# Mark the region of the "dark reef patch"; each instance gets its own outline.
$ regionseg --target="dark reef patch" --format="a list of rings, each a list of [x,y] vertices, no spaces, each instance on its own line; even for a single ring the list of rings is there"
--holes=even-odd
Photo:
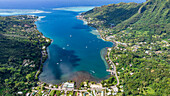
[[[77,66],[79,66],[78,61],[82,60],[77,56],[76,56],[74,51],[72,50],[67,50],[62,48],[55,44],[51,44],[50,46],[50,50],[51,49],[49,53],[50,55],[50,56],[47,60],[44,65],[45,66],[43,70],[43,71],[47,71],[48,74],[45,74],[41,75],[41,78],[45,77],[43,78],[47,77],[47,75],[51,75],[53,76],[48,76],[48,79],[46,78],[47,79],[43,82],[51,82],[49,81],[53,79],[60,80],[61,80],[61,76],[64,74],[68,74],[72,72],[73,72],[73,68]],[[53,51],[54,50],[56,51]]]

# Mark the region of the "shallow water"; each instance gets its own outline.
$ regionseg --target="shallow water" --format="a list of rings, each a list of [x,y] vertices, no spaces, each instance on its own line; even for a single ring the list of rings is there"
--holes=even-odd
[[[99,34],[95,31],[95,29],[88,26],[83,23],[83,21],[77,19],[76,16],[81,12],[73,11],[56,10],[52,10],[51,9],[50,14],[43,14],[42,12],[41,16],[46,16],[45,18],[41,18],[41,20],[36,22],[39,31],[43,33],[45,36],[50,38],[53,40],[52,44],[48,47],[49,53],[49,57],[45,63],[44,64],[43,72],[40,76],[40,80],[44,82],[51,83],[58,83],[72,79],[74,73],[80,72],[84,71],[87,77],[90,73],[93,78],[106,78],[109,74],[106,70],[106,65],[102,59],[101,56],[101,49],[105,48],[106,47],[111,47],[113,44],[110,42],[103,41],[103,40],[99,38]]]
[[[32,15],[36,15],[41,16],[36,23],[39,31],[43,33],[47,37],[53,39],[53,43],[48,47],[48,51],[49,57],[44,64],[43,71],[40,75],[40,80],[44,82],[51,83],[60,83],[71,79],[79,82],[86,79],[91,80],[98,80],[102,79],[107,78],[108,74],[106,71],[107,65],[102,56],[104,55],[105,47],[111,47],[113,44],[110,42],[106,42],[100,39],[99,34],[95,30],[95,29],[88,26],[82,21],[75,18],[79,13],[83,11],[88,11],[85,9],[91,9],[91,7],[86,8],[82,6],[98,6],[111,3],[117,3],[122,1],[118,0],[114,1],[112,0],[108,0],[108,2],[101,0],[88,0],[73,0],[68,2],[68,0],[64,0],[52,2],[37,2],[30,0],[26,2],[15,1],[9,2],[0,1],[0,9],[0,15],[4,16],[25,14]],[[142,2],[146,0],[122,0],[125,2],[131,2],[133,1],[138,2]],[[74,7],[76,6],[80,6],[82,7]],[[58,8],[54,10],[54,8]]]

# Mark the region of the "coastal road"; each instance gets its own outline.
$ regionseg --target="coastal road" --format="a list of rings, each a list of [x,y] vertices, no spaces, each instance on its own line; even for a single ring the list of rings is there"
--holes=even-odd
[[[109,50],[108,54],[109,62],[111,62],[113,66],[114,70],[109,71],[112,73],[113,72],[114,73],[117,80],[117,82],[116,86],[119,85],[119,81],[116,71],[116,67],[112,60],[110,58],[110,54],[112,50],[112,47],[111,50]]]
[[[40,71],[41,65],[42,63],[43,65],[42,61],[42,57],[43,59],[42,54],[41,52],[41,57],[40,64],[39,68],[35,75],[35,79],[37,77],[39,76],[37,76]]]
[[[76,91],[83,92],[87,92],[87,90],[83,90],[73,89],[62,89],[54,88],[46,87],[44,88],[53,90],[66,91]]]

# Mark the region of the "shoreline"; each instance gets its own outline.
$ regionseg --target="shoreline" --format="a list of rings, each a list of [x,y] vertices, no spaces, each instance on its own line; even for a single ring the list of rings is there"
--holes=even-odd
[[[110,58],[110,53],[114,46],[115,48],[117,46],[117,42],[115,41],[109,41],[105,39],[105,38],[101,33],[102,30],[96,29],[98,28],[92,27],[94,28],[97,30],[98,33],[99,31],[100,37],[103,41],[112,42],[113,44],[113,46],[111,47],[106,47],[107,51],[106,49],[107,52],[105,56],[103,57],[105,57],[105,61],[106,61],[109,68],[107,69],[106,67],[106,71],[111,73],[110,74],[109,76],[114,75],[116,77],[117,83],[115,86],[119,85],[119,80],[116,70],[116,66],[112,61]],[[86,23],[87,23],[88,27],[89,26],[87,21],[86,22],[86,18],[85,20],[84,18],[80,13],[77,17],[76,15],[77,19],[81,20]],[[110,70],[110,68],[111,68],[109,63],[113,64],[114,68]],[[108,59],[109,60],[106,60],[106,56]],[[93,26],[90,26],[91,27]]]
[[[100,53],[102,60],[103,60],[106,67],[106,70],[109,69],[109,63],[108,65],[106,58],[105,60],[107,53],[107,47],[106,47],[102,49],[101,49]]]
[[[48,44],[49,45],[45,46],[45,49],[42,49],[41,54],[41,63],[38,70],[37,71],[35,75],[35,80],[42,82],[39,80],[39,75],[42,73],[43,69],[43,63],[47,60],[49,56],[49,52],[47,51],[49,46],[50,46],[53,41],[53,40],[49,38],[44,36],[42,32],[40,32],[37,28],[36,22],[41,20],[42,17],[40,16],[35,16],[37,17],[34,21],[35,29],[41,34],[41,38],[47,39],[46,40]],[[42,51],[45,50],[46,55],[44,56],[43,57]],[[29,16],[29,15],[28,14],[28,16]],[[49,41],[48,42],[48,40],[49,40]]]
[[[113,46],[112,47],[105,47],[107,49],[106,51],[108,52],[108,48],[112,48],[118,45],[116,45],[116,42],[113,41],[108,41],[106,39],[104,39],[104,36],[101,33],[100,30],[94,27],[91,26],[90,27],[95,28],[97,33],[98,32],[100,36],[100,39],[102,39],[104,41],[113,43]],[[76,16],[77,17],[77,19],[82,20],[84,23],[85,24],[89,26],[87,21],[81,16],[81,14],[78,15],[78,16]],[[107,62],[108,67],[109,67],[109,63],[107,62],[106,57],[107,56],[107,52],[106,55],[104,57],[106,62]],[[106,68],[107,69],[107,68]],[[108,68],[109,69],[109,68]],[[107,70],[106,70],[107,71]]]
[[[54,82],[51,82],[41,81],[39,76],[42,74],[43,70],[43,68],[44,64],[49,57],[49,48],[48,47],[52,44],[54,40],[50,38],[44,36],[42,32],[40,32],[37,28],[37,22],[41,20],[38,19],[42,17],[36,16],[38,17],[35,21],[34,23],[36,27],[36,28],[38,31],[39,32],[42,34],[41,37],[50,39],[50,44],[47,46],[46,46],[45,50],[47,54],[47,55],[43,62],[42,61],[40,67],[36,73],[35,77],[39,77],[35,79],[39,81],[38,82],[50,84],[54,84]],[[88,80],[97,82],[97,83],[101,82],[101,81],[106,79],[110,77],[110,74],[109,74],[104,77],[100,78],[96,77],[91,74],[89,73],[91,72],[86,72],[88,73],[84,72],[89,75],[90,79],[83,80],[85,79],[83,77],[82,80],[79,81],[85,80],[84,81]],[[100,54],[101,58],[103,57],[103,59],[101,60],[105,63],[106,61],[107,64],[107,61],[105,60],[105,56],[108,54],[106,54],[103,56]],[[83,71],[76,71],[78,72],[74,72],[71,74],[79,74]],[[105,64],[106,68],[106,70],[109,68],[108,63],[107,65]],[[77,75],[74,76],[72,75],[75,79]],[[64,82],[60,83],[62,82],[58,83],[55,84],[61,84]],[[105,47],[105,48],[107,52],[107,47]],[[93,30],[96,31],[98,32],[98,30]],[[103,40],[102,38],[98,38],[98,39],[102,39]],[[100,35],[99,33],[98,37]],[[82,76],[84,74],[83,72]],[[70,79],[71,80],[74,78]]]
[[[109,65],[106,60],[105,57],[106,59],[107,52],[107,48],[109,47],[106,47],[102,49],[105,49],[105,53],[103,56],[101,53],[102,50],[100,50],[100,55],[104,64],[105,64],[106,69],[106,73],[107,71],[108,73],[108,75],[106,75],[106,76],[102,78],[94,77],[93,75],[89,73],[91,76],[92,78],[93,76],[93,80],[91,81],[101,82],[101,80],[104,80],[110,77],[111,76],[109,72],[107,70],[108,68],[109,70]],[[53,39],[50,39],[50,44],[47,46],[46,45],[46,49],[45,48],[47,55],[47,56],[44,61],[44,62],[41,63],[41,68],[36,72],[38,73],[39,71],[38,78],[38,79],[39,82],[48,83],[44,81],[41,81],[39,75],[40,77],[40,73],[41,75],[43,71],[43,66],[45,61],[49,58],[49,51],[47,51],[47,49],[50,50],[48,48],[51,44],[52,42],[53,44]],[[93,27],[90,27],[95,29],[91,29],[97,32],[98,33],[100,34],[97,35],[101,37],[99,38],[97,39],[102,39],[104,41],[109,42],[111,41],[107,41],[103,39],[105,38],[102,38],[100,33],[97,29]],[[36,18],[37,21],[35,23],[36,27],[38,26],[36,25],[38,20]],[[43,38],[48,38],[43,35],[43,34],[41,35],[45,37]],[[78,73],[82,71],[77,71]],[[53,84],[49,82],[48,84]],[[85,25],[86,20],[84,23]],[[95,78],[95,81],[94,79]]]

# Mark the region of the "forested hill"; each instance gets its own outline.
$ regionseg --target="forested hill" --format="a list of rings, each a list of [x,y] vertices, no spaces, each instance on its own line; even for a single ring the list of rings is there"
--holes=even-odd
[[[160,30],[166,31],[170,31],[170,28],[168,27],[170,22],[170,18],[167,17],[170,17],[170,1],[168,0],[149,0],[142,4],[132,3],[123,3],[106,5],[101,7],[97,7],[91,10],[81,14],[82,15],[83,15],[85,20],[86,18],[89,22],[90,25],[91,23],[94,27],[98,28],[102,26],[102,28],[109,28],[110,26],[114,26],[112,33],[115,32],[115,33],[120,32],[118,31],[128,28],[126,27],[131,27],[138,30],[156,31],[156,32],[160,33]],[[99,22],[96,22],[97,21]]]
[[[168,0],[148,0],[147,2],[143,3],[143,4],[139,9],[137,13],[130,18],[121,23],[113,29],[119,31],[126,28],[130,26],[131,27],[135,30],[150,31],[155,32],[155,34],[160,34],[160,32],[170,31],[170,17],[169,19],[170,15],[170,1]]]
[[[115,42],[117,46],[114,47],[111,53],[110,57],[115,64],[116,64],[116,68],[118,76],[120,80],[120,85],[116,86],[121,90],[120,94],[125,96],[132,95],[137,96],[135,95],[159,96],[168,96],[170,93],[170,81],[169,77],[170,69],[170,28],[170,0],[147,0],[146,2],[141,4],[131,3],[126,3],[112,4],[100,7],[95,8],[78,16],[81,19],[87,21],[88,25],[92,26],[98,29],[102,37],[106,40]]]
[[[36,29],[36,25],[34,23],[38,17],[34,16],[29,16],[25,15],[23,16],[8,16],[4,17],[0,16],[0,96],[14,96],[18,94],[16,93],[20,91],[24,93],[25,93],[31,89],[31,87],[36,85],[36,82],[38,78],[38,73],[39,75],[40,71],[37,71],[42,68],[41,63],[47,58],[47,54],[45,50],[47,48],[43,48],[43,46],[47,47],[50,43],[50,39],[46,38]]]
[[[134,15],[138,10],[142,4],[132,3],[121,3],[117,4],[112,4],[106,5],[99,7],[97,7],[89,11],[83,13],[81,14],[85,16],[84,18],[86,19],[90,17],[92,19],[90,19],[93,23],[93,20],[101,22],[102,25],[106,27],[110,27],[111,24],[117,25],[118,24]]]

